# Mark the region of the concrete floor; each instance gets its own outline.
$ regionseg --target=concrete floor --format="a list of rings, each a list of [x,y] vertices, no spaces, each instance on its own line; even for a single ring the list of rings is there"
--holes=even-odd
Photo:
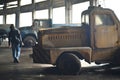
[[[109,69],[105,69],[106,66],[94,66],[86,67],[82,68],[81,73],[78,75],[63,75],[59,73],[55,67],[49,64],[36,64],[32,62],[32,57],[31,59],[29,55],[32,54],[32,48],[22,48],[21,53],[20,63],[18,64],[13,63],[12,55],[11,50],[10,48],[6,47],[0,47],[0,80],[120,80],[120,67],[114,67]]]
[[[30,58],[30,54],[32,53],[32,49],[30,48],[22,48],[21,53],[20,62],[19,64],[15,63],[13,63],[13,60],[11,50],[10,48],[2,47],[0,47],[0,80],[34,80],[33,77],[34,74],[34,77],[39,76],[41,71],[48,67],[52,66],[53,65],[43,64],[36,64],[32,62],[32,58]]]

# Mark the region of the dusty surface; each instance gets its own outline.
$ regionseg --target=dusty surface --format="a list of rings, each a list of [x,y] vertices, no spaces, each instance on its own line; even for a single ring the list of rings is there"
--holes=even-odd
[[[59,73],[61,72],[58,72],[58,71],[54,66],[46,64],[36,64],[32,62],[32,58],[31,58],[28,56],[32,53],[32,49],[30,48],[22,48],[20,62],[19,64],[14,64],[12,58],[11,49],[7,48],[1,48],[0,46],[0,80],[120,80],[120,67],[110,67],[109,65],[99,66],[93,65],[95,66],[89,66],[85,67],[85,66],[81,69],[81,73],[78,74],[80,75],[63,75]],[[109,67],[111,68],[108,68]]]

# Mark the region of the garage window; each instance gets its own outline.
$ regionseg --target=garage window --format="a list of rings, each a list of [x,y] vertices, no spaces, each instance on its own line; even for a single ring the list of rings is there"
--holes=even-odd
[[[58,8],[54,8],[53,11],[53,23],[56,24],[65,24],[65,7],[60,7]]]
[[[15,14],[9,14],[8,16],[7,14],[7,19],[6,23],[9,24],[14,24],[15,26]]]
[[[32,2],[32,0],[21,0],[21,6],[29,4],[33,3]]]
[[[21,13],[20,16],[20,27],[29,26],[33,25],[32,24],[32,12],[27,12],[29,13]]]
[[[3,16],[0,16],[0,24],[3,24]]]

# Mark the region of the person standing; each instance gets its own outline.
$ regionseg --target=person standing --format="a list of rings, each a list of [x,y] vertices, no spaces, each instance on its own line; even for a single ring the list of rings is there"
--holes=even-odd
[[[19,30],[15,28],[13,24],[11,24],[10,29],[10,31],[8,35],[8,41],[9,39],[8,43],[9,47],[13,48],[12,49],[12,53],[14,61],[12,62],[17,63],[19,63],[20,53],[22,44],[22,40],[21,35]]]

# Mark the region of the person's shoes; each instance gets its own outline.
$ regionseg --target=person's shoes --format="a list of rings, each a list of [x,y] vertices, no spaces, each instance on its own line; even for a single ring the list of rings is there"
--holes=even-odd
[[[20,60],[16,59],[16,63],[19,63],[19,61]]]
[[[16,63],[16,59],[15,58],[13,62]]]
[[[18,59],[14,59],[14,63],[19,63],[19,60]]]

